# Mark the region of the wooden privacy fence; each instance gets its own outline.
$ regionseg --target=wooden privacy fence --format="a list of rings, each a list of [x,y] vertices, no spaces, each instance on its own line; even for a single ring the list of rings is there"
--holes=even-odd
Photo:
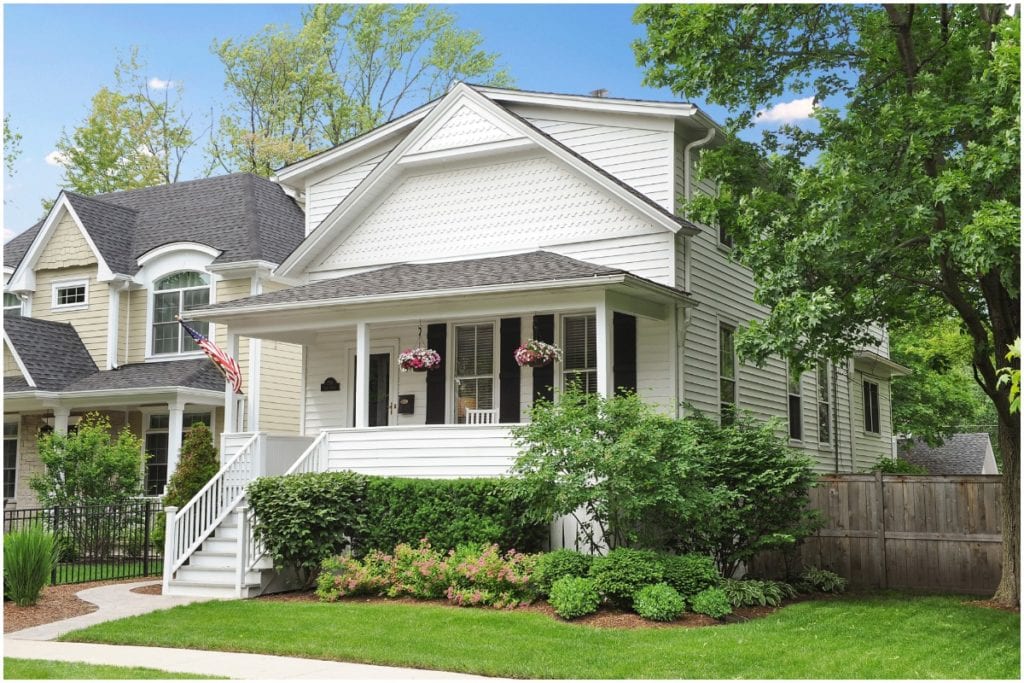
[[[911,476],[873,474],[822,475],[819,485],[810,491],[810,506],[822,513],[825,523],[822,529],[803,543],[797,554],[804,565],[828,569],[848,578],[854,587],[902,588],[983,594],[995,592],[1001,572],[1000,476],[991,475]],[[785,562],[779,553],[766,553],[751,562],[751,574],[774,576],[784,574]]]

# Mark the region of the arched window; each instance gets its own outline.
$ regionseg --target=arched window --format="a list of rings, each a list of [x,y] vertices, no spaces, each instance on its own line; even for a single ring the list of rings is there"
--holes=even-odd
[[[176,314],[187,318],[185,312],[208,305],[210,300],[210,280],[208,274],[192,271],[180,271],[159,279],[154,283],[153,306],[152,353],[156,355],[185,353],[199,350],[197,345],[175,320]],[[209,323],[199,321],[191,321],[190,326],[205,335],[209,334]]]

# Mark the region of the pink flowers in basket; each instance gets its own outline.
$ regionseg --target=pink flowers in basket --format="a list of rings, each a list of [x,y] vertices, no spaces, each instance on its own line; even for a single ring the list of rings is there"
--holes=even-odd
[[[440,354],[433,349],[416,347],[402,351],[398,356],[398,362],[402,371],[408,371],[423,372],[439,366],[442,360]]]
[[[533,339],[529,339],[526,343],[519,346],[515,352],[515,359],[519,366],[542,367],[562,358],[562,351],[555,345]]]

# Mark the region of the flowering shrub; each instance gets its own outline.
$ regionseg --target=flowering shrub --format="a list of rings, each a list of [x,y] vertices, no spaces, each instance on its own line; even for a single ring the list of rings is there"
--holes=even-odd
[[[562,351],[557,346],[533,339],[529,339],[526,343],[519,346],[515,352],[515,359],[519,366],[529,366],[534,367],[547,365],[554,361],[562,359]]]
[[[398,356],[398,362],[402,371],[416,370],[427,370],[439,366],[441,362],[441,357],[439,353],[433,349],[417,347],[418,348],[407,349],[401,352]]]
[[[446,557],[440,552],[433,549],[425,537],[416,549],[404,543],[394,547],[394,581],[385,593],[390,597],[396,597],[400,595],[408,595],[422,599],[435,599],[445,596],[448,583]]]
[[[342,597],[358,595],[383,595],[394,582],[394,557],[378,551],[372,551],[361,561],[348,557],[329,557],[322,562],[321,571],[317,578],[316,595],[324,602],[332,602]]]
[[[448,568],[449,586],[445,596],[453,603],[459,605],[482,605],[503,608],[529,604],[536,598],[536,592],[532,579],[538,556],[510,550],[502,557],[497,544],[488,546],[463,546],[449,553]]]

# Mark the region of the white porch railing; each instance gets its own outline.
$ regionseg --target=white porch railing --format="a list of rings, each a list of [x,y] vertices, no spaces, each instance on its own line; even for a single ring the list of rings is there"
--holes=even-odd
[[[310,445],[299,457],[285,473],[285,475],[309,473],[314,472],[322,472],[326,470],[327,456],[326,444],[328,431],[323,429]]]

